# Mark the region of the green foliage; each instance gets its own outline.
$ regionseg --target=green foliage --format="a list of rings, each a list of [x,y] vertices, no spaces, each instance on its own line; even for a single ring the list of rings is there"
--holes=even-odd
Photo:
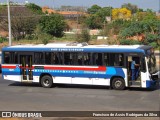
[[[33,11],[35,13],[40,14],[44,13],[42,11],[42,8],[39,6],[33,3],[28,3],[30,4],[26,4],[26,7]]]
[[[48,34],[52,35],[56,37],[61,37],[65,34],[63,32],[66,26],[66,24],[64,20],[63,16],[62,16],[58,14],[53,14],[49,16],[44,16],[40,19],[40,23],[39,24],[42,31]]]
[[[158,44],[155,42],[151,42],[153,43],[151,43],[147,44],[153,47],[156,48],[158,47]]]
[[[87,26],[91,29],[99,29],[103,28],[103,26],[104,24],[102,23],[106,22],[106,16],[111,16],[111,13],[112,7],[106,7],[102,8],[96,5],[93,5],[92,7],[88,9],[88,12],[91,14],[88,18],[87,16],[86,22],[85,22]]]
[[[158,34],[146,34],[146,41],[149,43],[156,42],[159,38],[160,40],[159,36],[160,37],[159,35],[158,37]]]
[[[112,13],[112,7],[105,7],[100,9],[94,14],[98,15],[96,16],[102,19],[101,23],[102,22],[106,19],[106,16],[112,16],[111,13],[112,15],[111,11]]]
[[[25,36],[25,39],[30,40],[34,40],[35,39],[35,35],[33,34],[29,34]]]
[[[7,7],[3,5],[0,5],[0,10],[2,10]]]
[[[50,40],[54,37],[53,36],[42,31],[40,25],[37,25],[35,31],[34,30],[35,35],[34,33],[34,39],[39,39],[37,40],[42,41],[43,44],[47,44],[49,41]]]
[[[146,42],[144,43],[154,47],[155,48],[159,47],[158,46],[158,40],[160,40],[160,35],[156,34],[146,34],[146,38],[144,42]]]
[[[4,43],[2,42],[7,41],[7,38],[3,37],[0,37],[0,43]]]
[[[111,22],[112,23],[107,24],[105,31],[105,35],[108,35],[112,33],[112,34],[117,35],[118,35],[120,31],[124,29],[128,26],[130,25],[131,21],[129,21],[121,19],[118,19]]]
[[[39,35],[40,39],[41,40],[43,44],[47,44],[49,41],[50,40],[52,39],[52,36],[46,33],[43,33]]]
[[[89,33],[87,29],[83,29],[81,34],[77,35],[77,41],[80,42],[89,42],[90,38],[90,37]]]
[[[136,13],[139,9],[138,9],[137,5],[134,5],[130,3],[125,4],[127,3],[124,4],[120,7],[122,8],[126,8],[132,12],[132,14]]]
[[[120,36],[123,38],[124,38],[137,35],[137,34],[146,33],[146,32],[149,33],[157,33],[158,31],[158,27],[160,23],[160,22],[159,20],[155,20],[151,21],[153,20],[149,20],[147,21],[134,21],[127,27],[120,32]]]
[[[92,7],[87,9],[89,10],[87,10],[89,14],[94,14],[100,10],[101,8],[101,7],[97,5],[92,5],[94,6],[90,6]]]
[[[138,34],[143,33],[146,29],[147,31],[148,26],[144,26],[144,24],[140,22],[132,22],[131,24],[120,32],[120,36],[123,38],[125,38],[137,35]]]
[[[120,44],[123,45],[130,45],[143,44],[141,42],[133,40],[123,39],[121,41],[120,39]]]
[[[93,15],[89,16],[86,20],[86,25],[91,29],[101,29],[103,27],[103,23],[101,18],[95,15]]]
[[[139,10],[134,16],[136,20],[140,21],[147,20],[153,20],[157,19],[155,12],[151,11],[153,10],[148,10],[144,12],[142,12]]]

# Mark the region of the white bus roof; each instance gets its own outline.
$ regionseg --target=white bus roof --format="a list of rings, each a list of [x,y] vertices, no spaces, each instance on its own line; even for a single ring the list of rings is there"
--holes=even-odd
[[[20,45],[10,46],[10,48],[26,48],[24,47],[31,48],[40,48],[38,47],[45,48],[83,48],[81,47],[86,48],[115,48],[120,49],[118,48],[122,49],[120,48],[126,49],[124,48],[129,49],[136,49],[144,46],[142,45],[89,45],[87,44],[83,45],[83,43],[72,43],[74,44],[70,43],[51,43],[44,45],[45,44],[40,44],[34,45],[36,44],[30,44]]]

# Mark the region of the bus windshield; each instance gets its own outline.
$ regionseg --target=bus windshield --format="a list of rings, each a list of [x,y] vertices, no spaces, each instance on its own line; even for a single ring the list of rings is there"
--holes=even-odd
[[[152,73],[156,72],[156,59],[154,54],[150,54],[152,55],[148,56],[148,68],[150,73]]]

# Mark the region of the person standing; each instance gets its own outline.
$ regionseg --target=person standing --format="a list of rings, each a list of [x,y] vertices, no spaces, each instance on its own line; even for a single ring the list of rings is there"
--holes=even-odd
[[[131,80],[137,80],[135,79],[139,76],[136,75],[138,75],[137,70],[136,66],[137,68],[139,65],[140,64],[136,64],[136,60],[135,57],[132,57],[131,68]]]

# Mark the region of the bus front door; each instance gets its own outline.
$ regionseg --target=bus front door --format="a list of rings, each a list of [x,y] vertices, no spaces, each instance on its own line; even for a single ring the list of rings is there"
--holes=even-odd
[[[127,56],[126,59],[127,63],[127,67],[128,81],[128,86],[131,87],[141,87],[141,78],[140,63],[140,56]]]
[[[21,68],[20,66],[21,69],[22,81],[32,81],[33,79],[32,62],[33,64],[32,59],[32,55],[20,55],[20,60]]]

